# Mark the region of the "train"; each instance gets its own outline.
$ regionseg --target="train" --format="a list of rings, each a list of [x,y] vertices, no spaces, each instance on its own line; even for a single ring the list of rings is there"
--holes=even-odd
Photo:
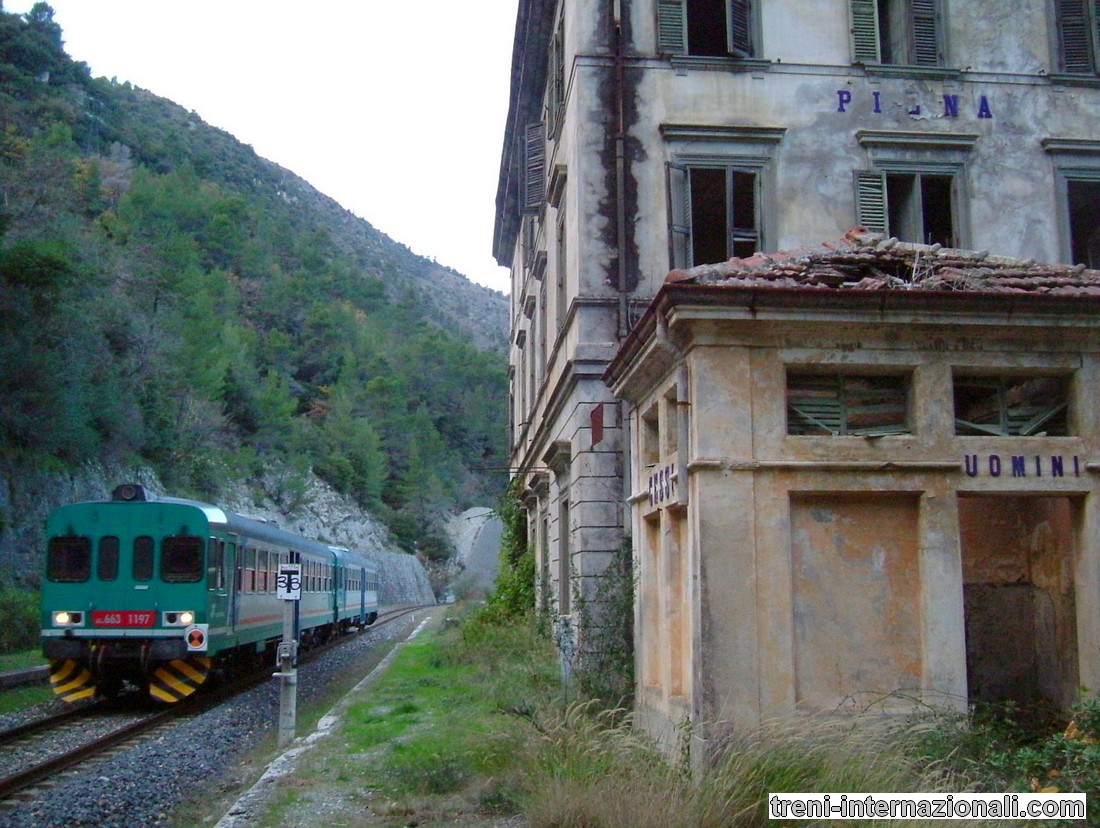
[[[364,630],[378,618],[379,569],[371,560],[350,550],[301,537],[262,520],[246,517],[208,503],[153,495],[139,484],[118,485],[107,500],[72,503],[54,510],[46,521],[46,556],[41,609],[41,641],[55,695],[68,702],[141,691],[160,703],[174,704],[193,694],[212,677],[232,676],[273,660],[284,634],[288,595],[299,596],[292,610],[295,638],[305,648],[343,633]]]

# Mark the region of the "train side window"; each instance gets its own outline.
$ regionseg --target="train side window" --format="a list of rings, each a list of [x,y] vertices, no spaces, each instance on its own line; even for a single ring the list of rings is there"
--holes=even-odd
[[[133,551],[132,578],[137,581],[147,581],[152,580],[154,564],[154,539],[149,536],[139,536],[134,539]]]
[[[267,592],[269,552],[265,549],[260,549],[257,554],[256,571],[257,575],[256,580],[256,590],[259,592]]]
[[[115,536],[103,536],[98,541],[97,578],[101,581],[113,581],[117,579],[119,572],[120,544],[119,538]]]
[[[240,558],[237,553],[237,543],[231,542],[226,544],[226,550],[227,554],[225,560],[226,567],[232,566],[234,574],[234,591],[239,593],[242,587],[241,568],[241,563]]]
[[[210,552],[207,570],[207,582],[209,590],[219,590],[224,588],[223,570],[224,564],[224,542],[215,538],[210,538],[209,543]]]
[[[187,535],[165,537],[162,542],[161,559],[161,581],[168,583],[193,583],[201,580],[204,566],[204,546],[202,537]]]
[[[250,593],[255,591],[255,585],[256,549],[247,548],[243,550],[243,578],[242,591]]]
[[[47,555],[48,559],[47,576],[50,581],[59,582],[83,582],[89,579],[91,568],[91,539],[85,536],[70,536],[55,536],[49,540]]]

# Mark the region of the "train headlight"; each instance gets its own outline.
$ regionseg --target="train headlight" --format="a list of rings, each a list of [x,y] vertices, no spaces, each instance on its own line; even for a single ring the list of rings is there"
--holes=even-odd
[[[53,613],[53,622],[54,626],[64,627],[71,626],[78,626],[82,624],[83,620],[83,613],[79,612],[65,611],[58,611]]]
[[[196,618],[196,613],[192,611],[171,611],[163,613],[163,626],[187,627],[194,623]]]

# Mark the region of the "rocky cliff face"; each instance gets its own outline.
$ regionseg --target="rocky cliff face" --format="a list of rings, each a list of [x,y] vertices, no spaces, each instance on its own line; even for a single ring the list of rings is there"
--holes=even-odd
[[[455,598],[477,600],[492,593],[500,564],[500,544],[503,525],[492,509],[482,507],[469,509],[453,517],[447,522],[446,529],[456,549],[456,572],[450,591]]]
[[[334,492],[316,478],[311,478],[297,500],[301,505],[287,513],[266,492],[276,486],[227,492],[217,505],[243,515],[267,520],[297,534],[361,552],[378,563],[384,574],[380,601],[385,604],[435,604],[435,596],[424,567],[416,557],[398,551],[385,526],[360,509],[353,501]],[[73,473],[21,472],[0,476],[0,572],[11,575],[16,584],[33,587],[40,583],[43,564],[43,526],[50,511],[65,503],[107,499],[112,489],[123,482],[137,482],[154,494],[171,495],[152,473],[88,465]]]

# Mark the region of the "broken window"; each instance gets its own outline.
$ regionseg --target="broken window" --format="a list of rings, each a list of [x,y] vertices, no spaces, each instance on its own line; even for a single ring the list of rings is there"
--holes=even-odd
[[[905,65],[934,67],[943,65],[942,26],[939,19],[940,12],[938,0],[850,0],[849,5],[853,58],[856,63]]]
[[[859,224],[870,230],[883,233],[905,241],[954,247],[959,246],[955,216],[954,175],[931,172],[896,172],[858,171],[857,176],[857,210]]]
[[[761,247],[758,177],[756,170],[718,164],[708,165],[688,165],[668,164],[670,237],[673,241],[672,267],[683,267],[722,262],[734,257],[750,257]]]
[[[954,401],[956,434],[962,436],[1067,436],[1069,432],[1068,407],[1068,381],[1065,377],[957,376],[954,380]]]
[[[1055,19],[1058,42],[1058,67],[1061,72],[1080,74],[1096,74],[1098,70],[1098,38],[1100,38],[1100,16],[1098,12],[1096,0],[1055,0]]]
[[[713,57],[752,58],[756,53],[756,39],[755,0],[658,0],[658,28],[659,50],[662,54]]]
[[[827,435],[860,435],[869,436],[910,433],[908,413],[909,378],[905,375],[858,375],[807,373],[787,373],[787,433],[796,436]]]

